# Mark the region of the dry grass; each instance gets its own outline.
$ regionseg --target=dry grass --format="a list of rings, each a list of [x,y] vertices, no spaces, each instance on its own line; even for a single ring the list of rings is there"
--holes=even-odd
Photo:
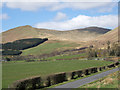
[[[118,84],[118,75],[119,77],[118,72],[114,72],[116,73],[113,73],[104,78],[101,79],[92,83],[82,86],[82,88],[110,88],[108,87],[113,88],[117,88],[118,87],[119,86],[115,84]],[[116,87],[116,86],[117,86],[117,87]]]
[[[60,31],[54,30],[42,29],[34,28],[28,25],[24,26],[22,26],[11,29],[2,33],[3,37],[2,35],[3,42],[2,40],[3,43],[14,41],[19,39],[32,38],[49,38],[49,40],[56,40],[69,41],[73,41],[77,42],[75,41],[79,42],[88,41],[94,39],[98,36],[103,34],[108,30],[104,29],[103,28],[101,32],[101,28],[96,28],[98,27],[94,28],[90,29],[90,28],[81,29],[66,31]]]
[[[118,36],[120,33],[119,31],[118,33],[118,28],[120,27],[118,27],[114,29],[102,35],[101,35],[94,39],[86,43],[88,44],[92,45],[91,44],[93,45],[94,43],[94,47],[95,45],[98,49],[98,47],[101,48],[107,48],[107,42],[110,41],[111,43],[119,41],[118,40]]]

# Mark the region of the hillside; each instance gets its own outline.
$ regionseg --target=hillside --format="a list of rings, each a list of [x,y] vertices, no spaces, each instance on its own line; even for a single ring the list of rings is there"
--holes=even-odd
[[[97,36],[102,35],[107,32],[111,30],[109,29],[108,29],[97,27],[89,27],[81,29],[70,30],[66,31],[60,31],[54,30],[42,29],[34,28],[28,25],[24,26],[22,26],[11,29],[2,33],[2,42],[4,43],[13,41],[21,39],[30,38],[48,38],[50,40],[62,40],[73,41],[77,42],[75,41],[79,42],[77,41],[81,42],[82,40],[82,42],[91,40],[96,38]]]
[[[98,37],[95,39],[103,42],[109,41],[114,42],[118,41],[118,28],[116,28],[110,31],[105,34]]]
[[[119,37],[118,36],[120,33],[119,31],[118,33],[118,29],[119,27],[116,28],[104,34],[99,36],[95,39],[91,41],[87,42],[90,44],[92,44],[98,47],[105,47],[106,46],[108,41],[112,42],[110,43],[116,42],[120,39],[118,39]]]
[[[76,43],[71,42],[59,41],[53,40],[49,40],[35,47],[27,49],[22,51],[24,53],[20,54],[24,56],[25,55],[38,55],[45,54],[49,54],[53,52],[59,51],[63,51],[67,49],[73,49],[77,47],[81,47],[81,45]]]

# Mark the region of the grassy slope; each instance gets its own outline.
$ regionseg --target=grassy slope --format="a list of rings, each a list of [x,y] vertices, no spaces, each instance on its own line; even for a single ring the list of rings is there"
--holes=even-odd
[[[99,36],[91,41],[90,41],[85,44],[90,44],[91,46],[91,44],[96,46],[97,48],[100,47],[98,48],[103,48],[107,47],[107,42],[110,41],[111,43],[119,41],[118,40],[118,36],[120,33],[119,31],[118,33],[118,29],[119,27],[116,28],[104,34]]]
[[[104,41],[105,42],[109,41],[113,42],[118,41],[118,27],[108,32],[103,35],[100,36],[95,39],[98,40],[99,40],[103,42]]]
[[[2,33],[2,42],[4,43],[13,41],[21,39],[30,38],[37,38],[38,33],[37,35],[38,32],[34,29],[28,26],[24,26],[20,27],[17,27],[9,30]]]
[[[81,88],[118,88],[118,72],[116,72],[111,74],[110,74],[107,76],[103,78],[91,83],[80,87]]]
[[[46,42],[35,47],[28,49],[22,51],[24,52],[20,55],[31,55],[29,54],[34,55],[38,55],[43,54],[50,53],[54,51],[59,51],[67,49],[77,47],[75,46],[80,46],[80,44],[77,44],[72,42],[58,41],[46,41]]]
[[[83,53],[82,54],[70,55],[65,55],[61,56],[61,55],[50,57],[47,58],[47,60],[60,59],[69,59],[74,58],[78,58],[82,56],[85,56],[87,54]]]
[[[2,40],[3,40],[2,42],[4,43],[14,41],[19,39],[32,38],[49,38],[49,40],[60,40],[75,41],[79,42],[82,41],[82,42],[85,41],[92,40],[93,39],[100,35],[101,35],[107,32],[108,31],[110,30],[108,29],[101,28],[95,27],[91,27],[80,29],[72,30],[64,31],[50,30],[46,29],[42,29],[34,28],[28,25],[24,26],[22,26],[11,29],[2,33]]]
[[[2,71],[3,76],[2,78],[3,88],[8,87],[8,85],[12,83],[14,81],[28,77],[39,75],[41,75],[41,76],[50,74],[60,72],[65,72],[70,71],[77,70],[90,67],[99,66],[101,66],[112,63],[110,62],[104,61],[100,61],[88,60],[90,61],[84,60],[74,60],[68,61],[70,60],[66,60],[64,61],[56,61],[40,62],[11,62],[3,63],[3,68],[2,66],[3,73]]]

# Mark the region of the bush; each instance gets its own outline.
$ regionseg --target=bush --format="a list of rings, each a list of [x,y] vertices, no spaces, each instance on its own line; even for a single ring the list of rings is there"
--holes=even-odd
[[[97,67],[93,67],[92,69],[91,67],[91,73],[95,73],[99,70],[97,70],[98,68]]]
[[[115,66],[119,65],[119,62],[117,62],[116,61]]]
[[[66,73],[57,73],[59,74],[55,74],[48,76],[50,77],[50,81],[51,85],[58,84],[59,83],[63,83],[61,82],[66,81]]]
[[[72,79],[76,79],[78,76],[75,70],[74,72],[73,70],[72,75]]]
[[[41,87],[47,87],[51,85],[50,77],[48,76],[44,76],[43,75],[42,80],[41,84],[42,82]]]
[[[102,67],[99,67],[99,71],[102,71]]]
[[[38,77],[34,77],[25,79],[19,80],[15,82],[10,86],[8,87],[10,88],[14,88],[18,90],[26,90],[30,89],[28,90],[32,89],[36,89],[40,87],[41,85],[41,79],[38,75]]]
[[[89,69],[85,69],[85,75],[89,75],[90,74],[90,70]]]
[[[78,77],[82,77],[83,70],[82,72],[82,70],[78,70],[77,72],[76,70],[76,75],[77,73]]]
[[[72,72],[67,72],[66,74],[66,78],[68,81],[72,79]]]

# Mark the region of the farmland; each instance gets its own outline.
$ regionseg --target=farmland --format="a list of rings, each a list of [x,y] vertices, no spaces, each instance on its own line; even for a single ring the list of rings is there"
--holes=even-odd
[[[62,55],[64,56],[60,55],[51,57],[49,57],[46,59],[48,60],[61,59],[73,59],[71,58],[75,59],[73,58],[79,58],[86,55],[85,53],[80,53],[82,54],[69,55]]]
[[[8,86],[9,85],[15,81],[21,79],[33,76],[38,76],[36,75],[42,76],[51,74],[59,72],[66,72],[76,70],[82,69],[90,67],[95,67],[107,65],[113,62],[104,61],[86,60],[70,60],[72,61],[67,60],[63,60],[61,61],[54,61],[38,62],[6,62],[1,65],[3,65],[2,69],[3,67],[3,73],[2,71],[3,77],[3,81],[2,79],[3,87],[3,88],[7,88]]]
[[[50,40],[52,41],[48,41],[42,44],[35,47],[28,49],[22,51],[24,52],[20,55],[37,55],[44,54],[48,54],[54,51],[61,51],[67,49],[71,49],[75,47],[80,46],[80,44],[75,43],[71,42],[59,41],[52,40],[54,41]]]

